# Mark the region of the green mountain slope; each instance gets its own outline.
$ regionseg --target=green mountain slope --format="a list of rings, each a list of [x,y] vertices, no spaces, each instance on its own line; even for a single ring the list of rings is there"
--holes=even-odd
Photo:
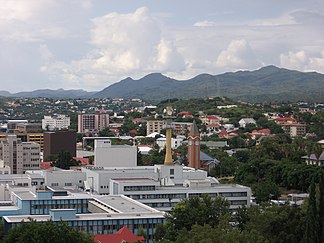
[[[150,74],[138,80],[128,78],[114,84],[95,94],[93,97],[107,97],[112,98],[116,97],[133,98],[140,98],[154,101],[158,101],[170,98],[197,98],[215,96],[219,94],[222,96],[249,101],[296,101],[300,100],[321,102],[324,101],[324,75],[319,73],[311,72],[307,73],[278,68],[274,66],[269,66],[253,71],[243,71],[226,73],[218,75],[202,74],[188,80],[179,81],[162,75],[158,73]]]

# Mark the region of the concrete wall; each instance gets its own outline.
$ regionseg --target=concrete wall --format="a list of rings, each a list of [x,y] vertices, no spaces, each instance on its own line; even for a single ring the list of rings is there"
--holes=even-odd
[[[86,174],[80,171],[63,170],[59,170],[57,171],[44,171],[44,175],[45,183],[43,183],[47,186],[60,186],[58,187],[72,186],[83,187],[84,183],[86,179]]]
[[[94,166],[99,167],[130,167],[137,166],[137,147],[133,146],[121,145],[123,146],[115,145],[111,145],[111,141],[109,140],[95,140],[95,148],[94,152],[95,156]]]

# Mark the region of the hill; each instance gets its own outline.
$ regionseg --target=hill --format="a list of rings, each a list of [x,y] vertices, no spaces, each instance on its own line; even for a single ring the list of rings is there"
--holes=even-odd
[[[13,93],[13,94],[9,92],[5,91],[0,91],[0,96],[7,97],[13,97],[34,98],[39,97],[52,98],[84,98],[89,97],[97,92],[88,92],[80,89],[78,90],[69,90],[59,89],[55,90],[45,89],[39,89],[39,90],[23,92]]]
[[[324,75],[316,72],[302,72],[285,69],[272,66],[268,66],[254,71],[246,71],[230,72],[218,75],[201,74],[191,79],[181,81],[167,77],[159,73],[150,74],[138,80],[134,80],[131,78],[127,78],[111,85],[99,92],[93,95],[93,97],[104,97],[113,98],[117,97],[128,98],[140,98],[154,101],[158,101],[170,98],[181,98],[185,99],[215,96],[218,94],[235,99],[239,99],[247,101],[256,101],[260,102],[267,101],[273,102],[278,101],[296,101],[300,100],[322,102],[324,101]]]

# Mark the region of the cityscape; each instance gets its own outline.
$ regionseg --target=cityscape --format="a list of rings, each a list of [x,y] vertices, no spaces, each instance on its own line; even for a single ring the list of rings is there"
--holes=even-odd
[[[68,1],[38,1],[4,0],[0,7],[0,43],[3,48],[0,58],[0,243],[61,243],[69,242],[92,243],[140,242],[155,243],[185,242],[276,243],[324,243],[324,63],[323,42],[324,7],[323,2],[312,0],[308,3],[292,0],[279,4],[253,0],[242,3],[231,0],[227,2],[215,1],[155,1],[121,2],[90,0]]]

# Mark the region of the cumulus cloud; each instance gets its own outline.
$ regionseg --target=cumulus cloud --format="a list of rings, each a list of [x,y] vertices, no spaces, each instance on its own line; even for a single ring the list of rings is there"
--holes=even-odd
[[[293,69],[295,69],[303,71],[318,71],[324,73],[324,51],[321,53],[317,55],[308,54],[306,51],[303,50],[295,52],[291,51],[280,55],[280,62],[281,66]]]
[[[288,3],[278,5],[273,9],[273,4],[255,0],[243,4],[231,0],[220,6],[202,1],[198,4],[193,1],[185,2],[189,6],[185,10],[176,8],[167,8],[162,4],[157,6],[149,1],[145,2],[162,12],[155,12],[145,7],[138,8],[138,2],[133,2],[126,7],[113,0],[101,1],[85,0],[2,0],[0,7],[0,43],[3,49],[0,53],[0,70],[2,74],[2,80],[35,80],[34,87],[48,87],[81,88],[92,90],[97,90],[128,76],[139,78],[151,72],[161,72],[171,77],[182,79],[189,78],[201,73],[209,73],[214,74],[241,69],[254,69],[264,65],[272,64],[283,67],[301,70],[315,70],[323,73],[323,55],[324,35],[322,24],[324,20],[323,9],[324,5],[315,0],[308,2],[288,0]],[[259,10],[249,12],[252,5]],[[199,11],[195,9],[198,5],[202,7]],[[15,89],[13,82],[7,82]]]
[[[79,82],[90,86],[95,86],[115,78],[118,80],[121,76],[131,76],[139,77],[151,72],[170,72],[180,70],[184,68],[184,60],[171,40],[164,37],[158,22],[150,13],[146,7],[142,7],[131,13],[126,14],[112,13],[96,18],[92,20],[93,26],[91,33],[91,42],[95,48],[91,52],[81,59],[66,63],[58,62],[53,64],[45,69],[53,74],[60,75],[60,70],[64,70],[63,75],[64,80],[72,83]]]
[[[225,67],[229,69],[229,70],[234,69],[245,69],[253,67],[257,67],[260,66],[260,63],[256,61],[253,51],[247,41],[243,39],[239,40],[232,40],[226,50],[223,50],[219,55],[216,62],[216,66],[221,67]]]
[[[198,27],[208,27],[215,26],[216,24],[215,22],[211,21],[203,20],[205,21],[200,21],[195,23],[193,26]]]
[[[2,0],[0,6],[0,20],[5,21],[25,21],[31,18],[36,14],[45,9],[51,5],[53,1],[51,0],[41,0],[43,1],[35,0],[27,0],[29,1],[21,0]]]
[[[51,52],[46,44],[40,44],[39,48],[39,52],[41,56],[42,60],[47,61],[49,61],[53,56],[52,52]]]

